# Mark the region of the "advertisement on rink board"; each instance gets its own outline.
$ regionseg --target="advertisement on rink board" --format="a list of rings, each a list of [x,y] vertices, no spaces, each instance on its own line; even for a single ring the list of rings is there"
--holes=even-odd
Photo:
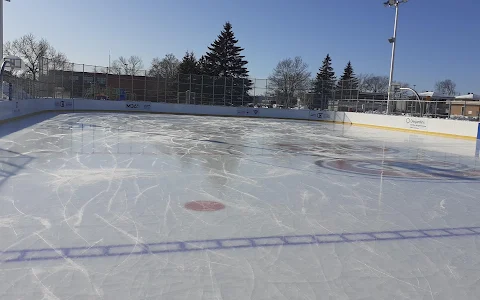
[[[55,104],[54,102],[55,108],[72,108],[73,106],[73,101],[71,100],[55,100]]]
[[[405,125],[407,129],[424,130],[428,130],[428,119],[423,118],[407,117],[405,119]]]
[[[126,102],[125,107],[125,109],[129,110],[142,111],[147,111],[151,110],[151,105],[150,103],[142,102]]]
[[[257,108],[241,107],[237,107],[237,115],[240,116],[259,116],[260,114],[260,110]]]
[[[325,120],[329,120],[330,116],[329,112],[325,111],[319,111],[311,110],[310,113],[310,119]]]
[[[247,111],[245,107],[237,107],[237,115],[246,115],[246,111]]]

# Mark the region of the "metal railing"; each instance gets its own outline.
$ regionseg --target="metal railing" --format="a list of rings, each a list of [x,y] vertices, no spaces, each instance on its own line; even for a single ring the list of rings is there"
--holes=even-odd
[[[474,121],[479,121],[480,117],[480,101],[462,100],[419,100],[413,99],[402,99],[390,100],[390,115],[403,115],[419,117],[441,118],[456,119]],[[329,103],[329,109],[337,111],[344,111],[379,114],[387,114],[387,101],[382,100],[358,99],[351,99],[349,100],[335,100]]]

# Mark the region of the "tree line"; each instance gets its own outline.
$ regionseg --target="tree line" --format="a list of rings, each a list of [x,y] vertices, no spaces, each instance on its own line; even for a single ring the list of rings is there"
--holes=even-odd
[[[242,54],[243,48],[239,46],[230,22],[226,22],[217,38],[210,45],[207,52],[197,59],[195,53],[187,51],[181,61],[172,54],[168,54],[162,59],[157,57],[152,60],[150,66],[146,72],[148,76],[172,79],[171,82],[185,85],[178,91],[186,91],[205,94],[222,95],[221,99],[213,99],[213,104],[220,103],[227,103],[244,102],[244,97],[250,97],[248,91],[252,88],[252,84],[247,67],[248,62]],[[338,81],[332,65],[332,57],[327,53],[316,75],[312,78],[308,65],[299,57],[282,59],[273,70],[269,78],[270,89],[272,94],[283,97],[288,102],[294,99],[303,93],[310,93],[322,99],[327,99],[339,91],[354,91],[376,93],[386,93],[388,89],[388,76],[369,74],[355,74],[353,66],[350,60],[346,65]],[[67,56],[63,53],[58,51],[44,39],[38,39],[30,33],[13,41],[4,43],[4,55],[12,55],[19,56],[24,61],[26,68],[25,72],[17,75],[37,80],[43,68],[66,70],[71,69]],[[122,56],[114,60],[108,71],[113,74],[136,75],[142,76],[144,66],[142,59],[138,56],[133,55],[127,58]],[[455,83],[449,79],[435,83],[435,90],[443,94],[452,95],[456,94]],[[210,77],[205,81],[202,76],[194,75],[206,75]],[[47,66],[44,66],[44,58],[47,58]],[[410,86],[406,83],[401,83],[402,86]]]

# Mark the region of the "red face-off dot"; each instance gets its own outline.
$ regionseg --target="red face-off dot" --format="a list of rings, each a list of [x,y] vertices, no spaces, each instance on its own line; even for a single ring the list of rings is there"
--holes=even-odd
[[[195,211],[217,211],[225,208],[225,205],[219,202],[211,201],[194,201],[186,203],[184,207],[187,209]]]

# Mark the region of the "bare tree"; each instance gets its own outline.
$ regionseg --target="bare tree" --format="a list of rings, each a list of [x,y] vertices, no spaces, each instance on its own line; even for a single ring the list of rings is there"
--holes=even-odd
[[[453,96],[456,94],[456,83],[454,82],[450,79],[446,79],[446,80],[436,82],[435,85],[435,91],[442,94],[446,95]]]
[[[114,74],[119,75],[123,74],[128,75],[139,75],[141,69],[143,69],[143,62],[141,58],[133,55],[128,58],[128,59],[122,56],[120,56],[117,60],[113,61],[111,68],[110,66],[110,71]]]
[[[24,76],[33,78],[35,80],[37,79],[39,74],[48,70],[61,70],[68,69],[70,65],[65,54],[59,52],[45,39],[38,40],[33,34],[27,34],[11,42],[6,42],[4,45],[4,55],[12,55],[20,57],[24,61],[26,69]]]
[[[361,92],[382,93],[387,93],[388,91],[389,77],[387,76],[378,76],[371,74],[360,74],[359,76],[358,74],[359,85],[359,89]]]
[[[289,58],[281,60],[277,65],[273,72],[269,77],[269,82],[273,89],[275,94],[282,97],[287,106],[296,103],[295,98],[306,92],[310,88],[312,82],[310,78],[311,74],[308,70],[308,65],[303,61],[301,57],[298,56],[293,59]]]
[[[68,63],[68,60],[65,54],[57,51],[57,50],[52,47],[49,47],[47,54],[44,58],[42,68],[45,72],[53,70],[63,70],[68,68],[72,65]]]
[[[159,58],[154,58],[151,63],[151,67],[149,71],[149,76],[159,76],[163,78],[176,78],[178,74],[178,69],[181,62],[174,56],[176,55],[169,53],[171,54],[166,54],[164,58],[160,60]]]
[[[120,61],[116,60],[114,61],[113,61],[109,69],[109,72],[115,75],[121,75],[123,69],[121,64]]]

